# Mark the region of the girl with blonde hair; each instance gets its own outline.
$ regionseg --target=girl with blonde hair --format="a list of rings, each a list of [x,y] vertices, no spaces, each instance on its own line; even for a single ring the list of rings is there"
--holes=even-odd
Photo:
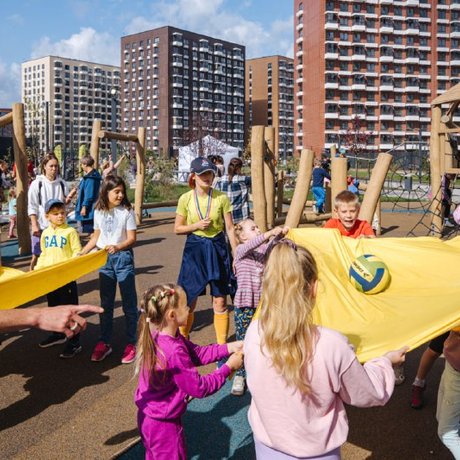
[[[257,459],[320,459],[335,460],[340,459],[340,446],[347,440],[348,424],[344,403],[360,407],[384,405],[389,399],[394,389],[395,378],[392,366],[403,363],[407,348],[389,352],[380,357],[361,365],[346,338],[338,332],[312,323],[311,315],[317,294],[318,272],[315,260],[310,252],[287,241],[276,245],[271,252],[264,273],[260,311],[259,317],[252,322],[246,334],[244,349],[247,384],[252,396],[248,417],[253,430]]]

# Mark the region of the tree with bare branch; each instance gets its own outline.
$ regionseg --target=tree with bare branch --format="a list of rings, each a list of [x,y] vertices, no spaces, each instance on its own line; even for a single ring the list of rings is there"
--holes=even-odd
[[[351,126],[345,131],[339,134],[341,142],[341,146],[345,147],[347,151],[347,156],[367,156],[368,152],[366,148],[370,137],[373,136],[373,132],[362,130],[363,120],[359,115],[355,115],[351,121]]]

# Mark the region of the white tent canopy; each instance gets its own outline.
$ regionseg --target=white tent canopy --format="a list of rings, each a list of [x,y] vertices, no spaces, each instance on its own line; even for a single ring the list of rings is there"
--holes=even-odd
[[[225,169],[226,170],[231,159],[235,157],[239,157],[240,150],[217,139],[212,136],[208,135],[201,140],[202,144],[202,151],[204,156],[213,155],[219,155],[223,157]],[[200,147],[200,139],[190,144],[179,148],[178,169],[178,181],[183,182],[187,182],[191,161],[195,158],[199,156]]]

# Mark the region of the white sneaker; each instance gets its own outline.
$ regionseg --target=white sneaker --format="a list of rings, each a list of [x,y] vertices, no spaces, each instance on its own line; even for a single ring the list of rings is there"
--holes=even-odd
[[[238,375],[234,377],[232,386],[231,391],[231,395],[241,396],[244,394],[245,390],[245,381],[244,377]]]
[[[449,220],[445,220],[444,222],[444,226],[450,228],[452,228],[456,226],[451,222]]]
[[[401,364],[401,365],[394,367],[395,381],[395,385],[397,386],[403,384],[405,380],[405,373],[404,364]]]
[[[312,209],[313,213],[318,214],[318,211],[316,205],[312,205]]]

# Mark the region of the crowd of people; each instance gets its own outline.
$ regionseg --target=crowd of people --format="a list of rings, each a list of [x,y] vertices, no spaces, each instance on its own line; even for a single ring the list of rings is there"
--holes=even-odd
[[[348,426],[345,404],[363,407],[383,405],[390,399],[395,385],[401,378],[407,346],[361,365],[347,339],[340,333],[312,323],[311,314],[318,296],[318,271],[315,259],[309,251],[286,238],[289,227],[276,227],[262,233],[250,216],[249,199],[251,179],[242,173],[243,163],[238,157],[230,160],[226,175],[215,158],[198,157],[190,163],[189,190],[179,198],[174,226],[175,233],[186,237],[177,283],[155,284],[142,294],[139,306],[136,290],[133,246],[136,242],[136,223],[123,179],[117,175],[113,164],[109,174],[99,174],[90,155],[80,158],[83,176],[77,187],[69,191],[60,176],[58,159],[51,153],[43,158],[41,172],[30,184],[28,213],[31,221],[33,254],[32,271],[99,250],[108,252],[107,262],[99,271],[100,307],[78,304],[78,288],[76,280],[47,294],[49,309],[34,308],[6,311],[0,315],[0,331],[21,327],[37,327],[52,333],[38,345],[44,347],[66,344],[59,357],[72,358],[82,350],[79,338],[86,325],[82,312],[100,313],[100,336],[91,355],[91,361],[100,362],[112,353],[114,302],[118,284],[126,323],[122,364],[134,363],[138,382],[135,398],[139,431],[148,459],[186,459],[186,445],[181,419],[191,398],[203,398],[216,392],[232,377],[232,395],[241,396],[248,387],[252,398],[248,415],[258,459],[340,459],[340,446],[347,440]],[[441,382],[438,404],[439,436],[455,457],[460,459],[459,417],[460,335],[455,331],[439,339],[436,348],[431,345],[423,359],[414,384],[421,399],[428,370],[444,348],[447,364]],[[351,190],[344,190],[334,198],[334,217],[326,221],[325,228],[337,229],[343,236],[353,238],[376,237],[368,222],[359,220],[359,197]],[[216,344],[201,347],[190,340],[198,298],[206,294],[207,286],[211,295]],[[318,214],[323,212],[324,194],[319,190],[330,177],[322,162],[314,160],[313,189]],[[66,223],[66,205],[76,196],[77,230]],[[230,317],[228,305],[230,299],[233,306],[236,341],[228,342]],[[196,367],[216,362],[216,370],[206,375],[200,374]],[[87,243],[81,246],[80,237]]]

